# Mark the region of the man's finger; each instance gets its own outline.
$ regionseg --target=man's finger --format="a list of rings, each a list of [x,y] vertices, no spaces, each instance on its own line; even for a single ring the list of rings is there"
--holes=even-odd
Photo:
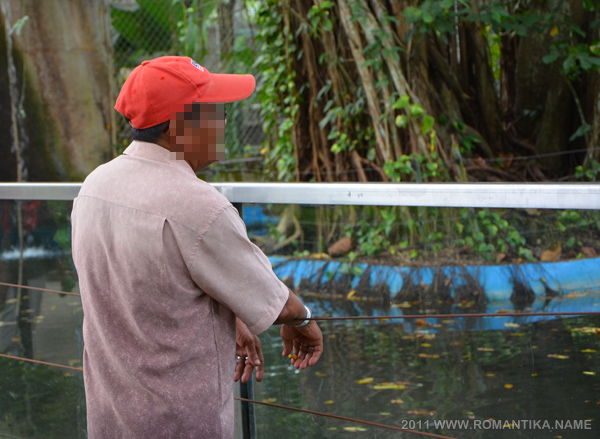
[[[252,370],[253,372],[254,367],[253,365],[246,361],[245,367],[244,370],[242,377],[242,383],[247,383],[250,379],[252,375]]]
[[[311,357],[308,362],[309,367],[310,366],[314,366],[319,360],[323,352],[323,347],[318,345],[312,353]]]
[[[289,355],[291,353],[292,349],[293,346],[291,341],[286,339],[283,339],[283,344],[284,350],[283,348],[282,356],[285,357]]]
[[[247,350],[247,354],[250,360],[254,366],[258,366],[262,364],[262,362],[259,354],[261,350],[260,342],[255,335],[252,340],[248,342],[247,347],[246,345]]]
[[[243,371],[244,367],[244,363],[243,360],[239,359],[237,361],[236,359],[236,364],[234,376],[234,381],[237,382],[242,376]]]

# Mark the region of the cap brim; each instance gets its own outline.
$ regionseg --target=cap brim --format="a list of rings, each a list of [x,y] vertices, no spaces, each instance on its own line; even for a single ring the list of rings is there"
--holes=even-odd
[[[245,99],[251,95],[255,88],[255,79],[253,75],[247,74],[211,74],[212,83],[208,89],[197,102],[215,102],[224,103],[238,101]]]

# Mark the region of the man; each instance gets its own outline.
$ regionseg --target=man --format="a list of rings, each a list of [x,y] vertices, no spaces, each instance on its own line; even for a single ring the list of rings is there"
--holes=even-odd
[[[73,257],[77,268],[84,311],[84,376],[87,402],[89,438],[233,438],[233,378],[247,381],[255,369],[257,381],[262,379],[264,364],[257,335],[273,324],[282,324],[283,356],[290,354],[296,369],[315,365],[323,350],[321,331],[300,299],[275,277],[267,257],[248,240],[244,225],[234,207],[211,186],[196,177],[195,172],[223,157],[224,114],[223,103],[246,99],[256,86],[252,75],[213,74],[188,57],[163,57],[141,63],[131,74],[121,89],[115,108],[129,120],[134,140],[121,156],[93,171],[86,179],[73,207]]]

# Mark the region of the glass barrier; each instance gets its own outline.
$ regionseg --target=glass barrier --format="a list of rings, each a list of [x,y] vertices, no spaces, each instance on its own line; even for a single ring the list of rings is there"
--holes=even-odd
[[[325,352],[317,366],[297,372],[281,354],[282,346],[276,326],[260,336],[265,356],[265,377],[262,383],[252,383],[254,400],[450,437],[473,438],[598,437],[600,394],[600,315],[546,315],[550,313],[600,313],[600,211],[397,207],[245,205],[242,211],[250,237],[270,256],[276,274],[312,308],[315,316],[339,318],[319,322],[325,337]],[[31,288],[78,293],[70,249],[69,217],[72,203],[61,201],[0,201],[0,354],[0,436],[26,438],[85,438],[85,398],[82,379],[81,303],[79,297]],[[416,434],[255,404],[255,438],[324,438],[351,437],[356,434],[371,438],[414,438]],[[64,366],[59,367],[20,361],[11,357],[22,357]]]
[[[319,321],[325,336],[325,352],[317,366],[298,372],[289,365],[289,359],[281,357],[282,347],[277,328],[272,328],[262,336],[267,372],[263,383],[254,383],[255,400],[452,437],[512,437],[596,437],[600,429],[598,417],[600,361],[600,316],[510,315],[514,313],[551,313],[600,312],[600,212],[507,209],[346,207],[260,205],[246,207],[244,215],[251,238],[270,255],[277,274],[301,296],[317,317],[372,317],[368,320]],[[351,437],[352,433],[379,438],[411,438],[417,435],[256,404],[257,438]],[[499,314],[507,317],[474,317],[479,314]],[[268,217],[255,223],[253,217]],[[418,318],[393,319],[404,315]],[[331,259],[325,253],[339,254]]]
[[[0,200],[0,283],[0,353],[15,357],[22,357],[67,366],[63,368],[30,363],[4,357],[0,359],[0,436],[36,438],[86,438],[85,397],[81,370],[83,347],[81,326],[83,317],[79,296],[38,290],[43,289],[77,293],[76,278],[70,252],[70,227],[69,218],[73,202],[57,201],[14,201]]]

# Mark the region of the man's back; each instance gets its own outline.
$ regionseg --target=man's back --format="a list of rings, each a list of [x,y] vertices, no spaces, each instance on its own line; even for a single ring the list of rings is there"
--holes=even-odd
[[[122,156],[99,168],[87,178],[75,203],[73,214],[73,255],[79,274],[84,313],[84,361],[89,437],[232,437],[232,394],[235,345],[235,311],[257,334],[267,328],[277,316],[287,297],[287,289],[273,276],[266,258],[258,257],[246,237],[243,225],[230,203],[211,186],[199,180],[186,162],[172,159],[169,151],[155,144],[134,142]],[[267,308],[251,305],[259,295]],[[244,268],[227,264],[237,258]],[[255,276],[257,287],[251,285]]]

